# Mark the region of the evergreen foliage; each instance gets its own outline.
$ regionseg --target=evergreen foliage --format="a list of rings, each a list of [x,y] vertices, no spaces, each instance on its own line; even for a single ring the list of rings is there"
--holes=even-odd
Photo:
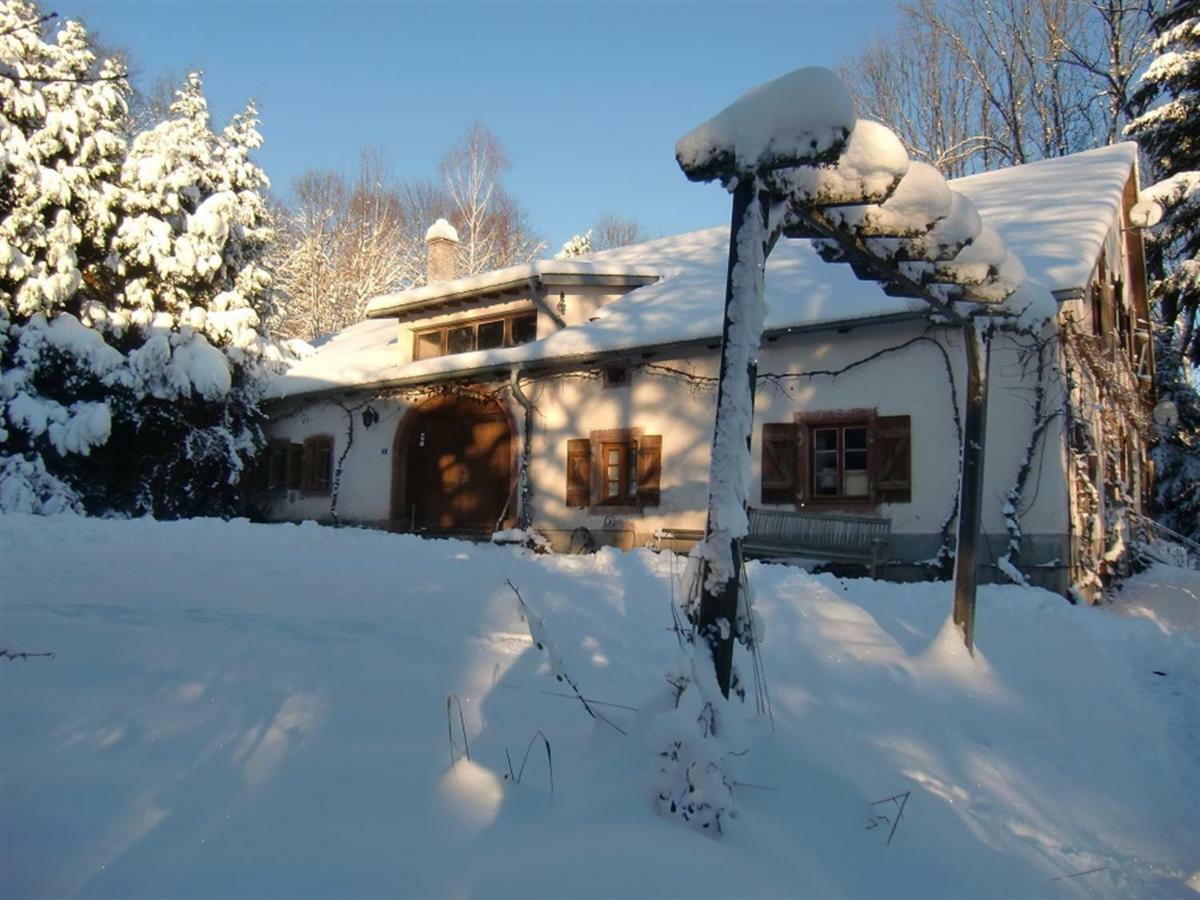
[[[249,156],[260,142],[253,105],[219,134],[212,131],[198,73],[185,80],[166,120],[125,142],[129,88],[119,63],[97,59],[84,27],[70,21],[53,36],[44,35],[36,6],[18,0],[0,6],[0,132],[4,165],[0,180],[0,385],[0,509],[25,512],[86,511],[172,516],[233,513],[238,509],[240,480],[263,441],[259,408],[262,369],[276,354],[258,326],[270,303],[271,275],[262,262],[271,234],[263,172]]]
[[[582,234],[576,234],[563,244],[561,250],[555,254],[554,259],[559,260],[576,258],[590,254],[592,250],[591,229]]]
[[[1156,518],[1165,526],[1200,543],[1200,397],[1191,379],[1187,377],[1188,368],[1176,343],[1165,330],[1161,330],[1156,345],[1156,383],[1160,404],[1155,428],[1159,438],[1151,453],[1155,466],[1155,500]]]
[[[1200,363],[1200,333],[1196,328],[1200,305],[1200,2],[1171,0],[1160,9],[1154,23],[1156,55],[1144,73],[1136,99],[1142,111],[1126,131],[1139,141],[1156,182],[1142,192],[1165,208],[1163,220],[1148,236],[1148,263],[1153,284],[1157,361],[1156,383],[1160,404],[1172,412],[1157,419],[1158,442],[1153,451],[1156,468],[1156,494],[1159,517],[1167,527],[1200,540],[1200,403],[1194,383],[1193,367]]]
[[[1144,111],[1129,126],[1126,133],[1138,140],[1157,182],[1143,191],[1164,206],[1164,219],[1151,236],[1150,261],[1163,324],[1177,331],[1178,344],[1193,364],[1200,364],[1200,336],[1195,327],[1200,298],[1200,5],[1194,0],[1172,0],[1161,10],[1153,25],[1158,36],[1153,47],[1157,54],[1142,77],[1142,84],[1135,98]]]

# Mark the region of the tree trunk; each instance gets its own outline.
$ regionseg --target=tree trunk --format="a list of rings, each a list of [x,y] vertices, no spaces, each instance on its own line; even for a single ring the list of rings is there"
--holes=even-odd
[[[731,330],[740,315],[748,317],[750,305],[761,303],[761,297],[743,297],[734,270],[740,265],[765,269],[767,249],[765,240],[748,247],[738,239],[748,214],[760,216],[764,237],[770,198],[753,179],[747,178],[734,190],[723,326],[721,363],[713,441],[713,469],[711,473],[705,543],[710,547],[728,542],[729,564],[714,568],[707,552],[701,571],[701,591],[697,627],[712,651],[718,684],[723,695],[729,697],[732,677],[732,659],[738,613],[741,567],[740,551],[741,535],[732,535],[718,524],[721,508],[731,500],[726,477],[736,479],[736,474],[716,471],[720,464],[718,450],[730,429],[745,426],[745,434],[737,436],[745,443],[745,459],[735,463],[748,467],[749,462],[757,352],[753,352],[744,372],[734,371],[742,355],[730,349]],[[742,420],[730,414],[737,409],[749,409],[751,414]],[[754,258],[743,258],[748,248]],[[725,548],[720,546],[717,551],[722,556]],[[756,283],[761,291],[761,278]]]
[[[970,319],[963,327],[967,369],[966,401],[960,479],[960,506],[955,563],[955,579],[953,619],[961,632],[968,651],[973,654],[978,555],[978,543],[981,531],[982,498],[985,444],[988,364],[984,349],[975,321]]]

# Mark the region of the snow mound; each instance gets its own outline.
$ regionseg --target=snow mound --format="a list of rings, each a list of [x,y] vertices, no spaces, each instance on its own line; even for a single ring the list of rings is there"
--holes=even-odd
[[[7,897],[652,896],[790,896],[871,897],[1190,897],[1197,842],[1200,639],[1104,608],[1074,607],[1040,589],[988,586],[981,589],[974,660],[961,652],[946,624],[951,586],[850,581],[753,563],[747,574],[772,639],[763,648],[775,720],[752,719],[724,735],[733,759],[738,816],[715,841],[653,811],[658,739],[673,705],[662,675],[680,655],[667,604],[684,566],[670,554],[602,552],[592,556],[537,556],[523,550],[358,530],[216,521],[95,520],[78,517],[0,516],[0,648],[56,655],[0,663],[4,765],[0,770],[0,853]],[[554,665],[533,645],[506,578],[537,608],[539,634],[554,641]],[[627,735],[589,716],[554,673],[567,670],[587,698]],[[686,734],[703,712],[689,695],[673,725]],[[1176,569],[1177,585],[1197,594],[1200,579]],[[553,794],[546,751],[539,730],[552,748]],[[894,798],[908,794],[898,823]]]
[[[456,229],[444,218],[439,218],[426,230],[425,239],[427,242],[435,239],[443,239],[458,243],[459,237]]]
[[[855,126],[855,105],[850,92],[832,71],[819,67],[805,67],[753,88],[721,112],[680,139],[676,146],[676,159],[688,175],[706,180],[720,173],[727,175],[781,165],[795,165],[807,161],[814,161],[840,148]]]

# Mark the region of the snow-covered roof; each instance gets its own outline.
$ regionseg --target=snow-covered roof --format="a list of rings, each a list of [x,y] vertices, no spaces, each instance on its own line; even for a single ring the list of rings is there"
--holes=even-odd
[[[996,230],[1025,266],[1029,278],[1056,292],[1085,288],[1113,219],[1122,207],[1124,187],[1137,157],[1137,145],[1131,141],[1075,154],[953,180],[953,189],[970,197],[987,225]]]
[[[494,368],[554,360],[561,362],[666,345],[713,340],[721,334],[728,245],[727,225],[601,252],[582,260],[547,260],[376,299],[371,306],[380,311],[401,296],[407,299],[399,308],[444,295],[447,288],[461,293],[491,290],[540,276],[558,274],[658,278],[602,308],[600,317],[521,346],[443,356],[399,365],[396,318],[370,319],[331,336],[312,354],[275,380],[273,396],[287,397],[338,389],[464,376]],[[1085,286],[1112,220],[1120,210],[1124,186],[1136,157],[1136,145],[1128,143],[956,180],[950,184],[974,203],[985,221],[1023,261],[1029,281],[1008,303],[1015,308],[1044,301],[1046,294]],[[876,283],[858,280],[848,266],[823,262],[807,240],[781,240],[772,252],[765,281],[768,329],[828,327],[885,316],[923,313],[928,308],[920,301],[886,296]]]

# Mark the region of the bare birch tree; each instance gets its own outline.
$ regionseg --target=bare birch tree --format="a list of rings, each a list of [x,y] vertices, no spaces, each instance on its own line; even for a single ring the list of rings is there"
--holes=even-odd
[[[399,181],[391,176],[380,150],[363,149],[353,182],[334,172],[310,171],[294,180],[292,206],[280,214],[280,237],[275,254],[276,281],[285,302],[273,328],[277,334],[309,340],[361,321],[368,301],[376,295],[425,284],[427,274],[425,232],[437,218],[448,218],[460,235],[461,275],[468,275],[531,260],[544,249],[530,228],[527,214],[505,189],[502,177],[510,162],[497,138],[476,122],[461,141],[451,146],[442,159],[439,178]]]
[[[292,210],[277,210],[278,229],[273,261],[277,289],[283,298],[278,319],[272,323],[272,331],[283,337],[311,339],[339,328],[344,317],[337,315],[336,278],[336,241],[338,220],[345,203],[345,182],[333,172],[307,172],[295,180],[293,190],[296,200]]]
[[[863,116],[889,124],[907,148],[911,157],[928,162],[951,177],[968,173],[972,159],[988,145],[978,112],[976,92],[972,88],[968,64],[948,39],[919,16],[903,13],[895,36],[878,40],[857,57],[838,66],[840,77],[854,92]]]
[[[338,173],[314,171],[298,177],[292,186],[295,199],[292,209],[282,216],[281,237],[276,250],[276,281],[285,301],[274,329],[281,336],[312,339],[361,321],[369,298],[411,284],[424,272],[423,242],[419,250],[406,241],[404,198],[391,182],[379,152],[363,150],[356,179],[350,184]]]
[[[440,163],[441,175],[452,206],[450,220],[459,233],[462,274],[469,275],[528,261],[539,255],[546,247],[533,234],[525,211],[508,193],[503,183],[503,175],[510,165],[509,157],[497,137],[479,122],[474,122],[462,139],[447,150]]]
[[[1062,155],[1116,140],[1130,113],[1131,86],[1149,51],[1147,0],[910,0],[900,7],[900,24],[894,37],[876,44],[841,65],[841,71],[866,114],[893,126],[912,154],[956,175]]]
[[[622,217],[612,213],[605,213],[597,219],[591,230],[591,247],[593,252],[624,246],[645,241],[648,236],[641,222],[634,219]]]

